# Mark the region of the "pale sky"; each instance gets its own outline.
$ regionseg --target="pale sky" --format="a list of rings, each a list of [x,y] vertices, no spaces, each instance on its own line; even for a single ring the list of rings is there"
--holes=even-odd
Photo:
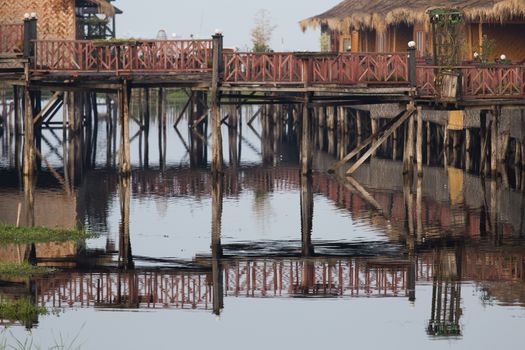
[[[320,30],[310,30],[303,34],[298,25],[300,20],[323,12],[337,4],[340,0],[313,1],[309,0],[206,0],[151,0],[143,1],[117,0],[114,4],[125,12],[117,18],[117,37],[155,38],[159,29],[165,29],[169,36],[176,32],[178,38],[188,38],[191,33],[200,38],[209,38],[217,28],[223,31],[226,47],[237,47],[241,49],[251,47],[250,36],[250,31],[254,24],[254,15],[260,9],[265,9],[269,11],[272,19],[272,23],[277,26],[274,32],[272,40],[272,49],[276,51],[287,50],[319,50],[319,44]]]

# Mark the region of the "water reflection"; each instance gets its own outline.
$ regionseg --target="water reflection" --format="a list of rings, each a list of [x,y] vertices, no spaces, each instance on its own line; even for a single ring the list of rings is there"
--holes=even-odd
[[[208,168],[207,96],[193,92],[186,107],[168,102],[165,95],[144,90],[137,106],[133,107],[137,120],[132,129],[132,177],[119,177],[115,168],[118,156],[113,96],[108,96],[98,113],[99,123],[75,133],[68,130],[53,143],[52,134],[43,130],[41,152],[46,160],[35,177],[20,177],[19,148],[5,146],[1,153],[0,221],[27,226],[85,227],[100,234],[99,238],[78,242],[1,246],[0,262],[29,262],[57,270],[25,279],[0,278],[0,298],[9,300],[27,297],[36,306],[65,310],[99,310],[180,309],[225,314],[232,299],[315,299],[315,303],[372,300],[378,304],[386,298],[404,299],[408,307],[425,301],[424,321],[415,330],[431,337],[460,338],[465,334],[464,318],[471,311],[464,308],[464,286],[478,287],[480,303],[525,306],[525,247],[524,243],[525,201],[521,169],[515,167],[497,179],[479,177],[479,155],[459,152],[454,135],[450,152],[430,136],[423,179],[403,174],[401,131],[377,151],[377,155],[348,179],[342,171],[330,176],[324,170],[347,153],[350,146],[371,134],[362,111],[349,111],[353,118],[346,121],[349,132],[334,124],[335,108],[323,109],[314,130],[313,175],[301,177],[299,165],[300,106],[237,107],[223,108],[228,167],[223,175],[214,178]],[[38,320],[18,322],[28,327],[36,326]],[[419,297],[430,287],[431,299]],[[440,127],[428,124],[429,130],[439,133]],[[472,137],[471,149],[480,141]]]

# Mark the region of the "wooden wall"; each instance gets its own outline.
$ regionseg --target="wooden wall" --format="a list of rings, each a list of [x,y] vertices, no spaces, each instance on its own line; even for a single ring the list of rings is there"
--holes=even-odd
[[[24,14],[33,12],[37,13],[38,19],[38,39],[76,39],[76,31],[75,0],[0,0],[0,24],[22,23]]]
[[[488,39],[494,39],[494,46],[492,54],[489,59],[494,59],[499,58],[501,54],[505,54],[507,58],[514,62],[517,62],[525,60],[525,23],[511,23],[507,24],[483,24],[483,34],[487,34]]]

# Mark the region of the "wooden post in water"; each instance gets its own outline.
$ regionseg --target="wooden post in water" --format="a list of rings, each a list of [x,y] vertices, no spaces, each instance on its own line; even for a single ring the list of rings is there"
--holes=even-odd
[[[144,156],[143,163],[145,169],[149,168],[149,141],[150,119],[150,92],[149,88],[144,88],[144,116],[143,121],[144,119]]]
[[[24,147],[23,170],[23,175],[28,176],[32,175],[34,171],[34,135],[33,112],[33,102],[32,95],[27,86],[24,90],[25,109],[24,116]]]
[[[403,167],[404,165],[403,173],[413,173],[414,150],[414,117],[413,115],[408,118],[408,126],[407,130],[404,151],[404,162]]]
[[[480,140],[480,167],[479,171],[481,175],[484,171],[485,169],[486,159],[486,146],[487,142],[486,117],[487,111],[483,110],[480,113],[480,132],[479,136]]]
[[[372,117],[372,115],[370,115],[371,127],[371,131],[372,135],[375,135],[377,133],[378,129],[379,120],[375,118]],[[374,157],[376,155],[377,151],[375,151],[372,153],[372,157]],[[377,141],[377,137],[375,137],[373,142]]]
[[[20,89],[17,85],[13,87],[14,108],[14,131],[15,135],[20,135],[21,131],[21,123],[20,102]]]
[[[218,33],[213,36],[213,60],[212,58],[213,66],[212,78],[211,95],[212,93],[211,102],[212,132],[212,174],[217,175],[223,172],[223,162],[222,139],[221,126],[220,101],[219,90],[221,75],[223,71],[223,57],[222,53],[223,45],[223,34]]]
[[[417,171],[418,177],[423,177],[423,126],[422,111],[422,107],[418,105],[417,110],[417,127],[416,138],[417,136],[416,145],[416,151],[417,167]]]
[[[498,148],[498,131],[499,121],[501,114],[501,110],[499,107],[495,107],[492,111],[492,115],[491,138],[491,176],[495,177],[497,174]]]
[[[131,173],[130,144],[129,131],[129,103],[131,90],[129,88],[127,80],[124,80],[121,89],[118,90],[119,110],[120,138],[121,138],[120,149],[120,160],[119,171],[122,176],[129,176]]]
[[[312,158],[311,135],[312,113],[313,115],[312,109],[309,105],[311,96],[308,94],[306,94],[304,104],[303,102],[302,123],[301,150],[301,175],[310,175],[312,168]]]

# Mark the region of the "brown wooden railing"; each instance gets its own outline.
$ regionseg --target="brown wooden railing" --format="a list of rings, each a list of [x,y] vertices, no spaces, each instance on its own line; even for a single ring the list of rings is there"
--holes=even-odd
[[[117,73],[148,72],[211,72],[211,58],[212,40],[145,41],[135,42],[103,42],[70,40],[72,41],[56,40],[38,40],[34,42],[35,54],[33,70],[37,71],[58,72],[113,72]]]
[[[237,52],[233,53],[224,53],[224,60],[225,67],[224,76],[224,81],[231,83],[261,82],[282,83],[299,83],[303,81],[302,62],[292,53],[250,53]]]
[[[22,53],[23,49],[23,24],[0,24],[0,54],[11,54]]]
[[[334,58],[317,58],[313,59],[312,73],[312,82],[322,84],[340,84],[344,85],[365,84],[385,84],[408,83],[408,63],[406,54],[361,53],[355,53],[351,54],[341,54]]]
[[[517,98],[521,97],[525,98],[525,66],[521,65],[499,65],[495,66],[466,65],[452,68],[460,72],[461,80],[460,91],[459,96],[466,99],[471,98],[508,98],[513,97]],[[439,95],[439,83],[436,79],[436,72],[438,72],[440,67],[425,65],[421,65],[417,67],[417,85],[420,96],[428,98],[434,98]]]
[[[228,53],[224,55],[225,68],[224,81],[230,83],[262,82],[273,83],[296,83],[335,84],[352,85],[365,83],[373,84],[408,83],[408,69],[407,54],[401,54],[357,53],[328,56],[320,54],[318,58],[314,55],[305,56],[301,53],[237,53]]]

